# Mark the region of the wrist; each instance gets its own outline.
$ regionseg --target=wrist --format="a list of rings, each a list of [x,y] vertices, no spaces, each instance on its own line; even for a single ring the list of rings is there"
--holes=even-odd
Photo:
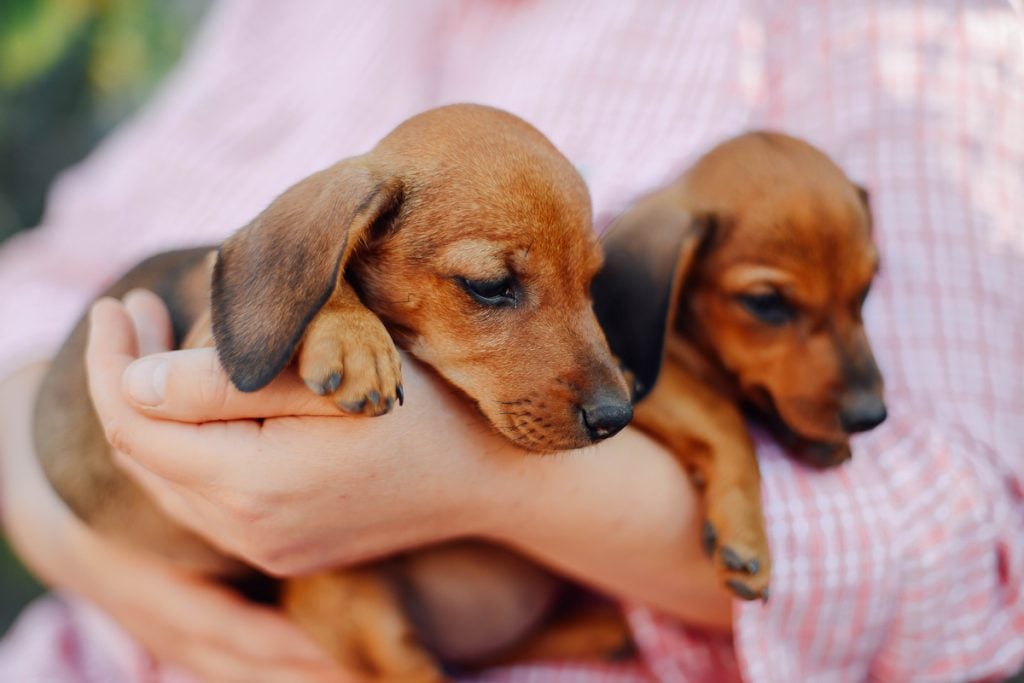
[[[479,534],[503,545],[530,550],[544,543],[538,539],[543,535],[542,529],[551,521],[547,514],[559,515],[562,510],[556,502],[552,510],[552,487],[557,488],[566,481],[565,475],[577,465],[572,460],[586,456],[572,452],[536,453],[518,449],[496,433],[493,438],[502,441],[483,453],[488,471],[486,480],[474,492],[478,510]]]

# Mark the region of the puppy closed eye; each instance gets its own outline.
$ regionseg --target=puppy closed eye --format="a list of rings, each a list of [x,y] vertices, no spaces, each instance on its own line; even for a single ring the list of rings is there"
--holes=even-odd
[[[465,291],[478,303],[485,306],[497,308],[514,306],[517,302],[517,291],[515,279],[510,275],[499,279],[489,280],[477,280],[465,278],[458,278],[459,282]]]
[[[740,304],[752,315],[760,321],[772,326],[782,326],[794,320],[797,314],[796,309],[779,293],[774,291],[754,294],[742,294],[737,297]]]

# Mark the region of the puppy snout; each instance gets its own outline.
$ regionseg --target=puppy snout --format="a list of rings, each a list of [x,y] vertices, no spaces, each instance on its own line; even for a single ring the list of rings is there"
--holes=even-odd
[[[633,409],[629,402],[609,396],[599,396],[592,401],[580,407],[580,414],[589,436],[593,442],[609,438],[617,433],[631,421],[633,414]]]
[[[845,432],[850,433],[864,432],[872,429],[881,424],[887,418],[887,410],[882,396],[874,392],[861,391],[850,394],[840,404],[839,417],[840,425]]]

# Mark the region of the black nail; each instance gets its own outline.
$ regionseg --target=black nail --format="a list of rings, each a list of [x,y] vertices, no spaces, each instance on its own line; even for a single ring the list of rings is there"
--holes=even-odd
[[[359,401],[346,403],[341,404],[342,408],[347,412],[353,414],[361,413],[364,409],[366,404],[366,400],[364,399]]]
[[[335,392],[339,388],[341,381],[342,377],[340,372],[334,371],[329,377],[326,383],[326,393],[331,393]]]
[[[368,397],[369,402],[373,405],[376,406],[380,404],[380,394],[376,390],[369,392]]]
[[[400,383],[396,388],[396,392],[398,403],[400,406],[404,404],[404,391],[403,387]]]
[[[739,597],[745,600],[753,600],[759,597],[757,593],[747,586],[739,581],[734,579],[730,579],[727,584],[731,591]]]
[[[727,568],[733,571],[740,571],[745,569],[745,562],[730,546],[723,546],[720,551],[723,562]]]
[[[320,396],[325,396],[328,392],[325,384],[306,380],[305,383],[308,388],[314,393]]]
[[[705,553],[709,556],[713,555],[714,550],[717,544],[717,535],[716,531],[709,521],[705,521],[702,531],[702,542]]]

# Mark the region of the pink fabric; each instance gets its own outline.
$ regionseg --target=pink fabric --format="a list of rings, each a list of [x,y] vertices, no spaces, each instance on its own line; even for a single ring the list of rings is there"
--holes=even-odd
[[[853,463],[831,472],[811,472],[789,461],[766,439],[760,438],[766,511],[775,565],[770,604],[737,604],[735,643],[707,638],[640,608],[630,612],[646,666],[596,670],[551,665],[493,672],[484,678],[549,680],[776,681],[988,680],[1009,674],[1024,664],[1024,152],[1024,24],[1008,3],[874,0],[855,2],[511,2],[314,1],[257,5],[240,0],[219,6],[184,64],[151,105],[54,186],[44,227],[16,239],[0,253],[0,290],[18,294],[0,299],[0,360],[6,367],[52,351],[92,294],[127,265],[161,248],[217,241],[242,224],[292,181],[341,157],[364,151],[402,119],[422,109],[452,101],[478,101],[509,109],[536,124],[579,166],[591,187],[596,213],[606,219],[640,194],[668,180],[711,144],[750,127],[779,128],[810,139],[870,188],[884,267],[865,314],[889,392],[891,421],[856,443]],[[139,667],[147,658],[120,633],[78,618],[90,608],[46,601],[31,610],[0,650],[0,681],[172,681],[173,676]]]

